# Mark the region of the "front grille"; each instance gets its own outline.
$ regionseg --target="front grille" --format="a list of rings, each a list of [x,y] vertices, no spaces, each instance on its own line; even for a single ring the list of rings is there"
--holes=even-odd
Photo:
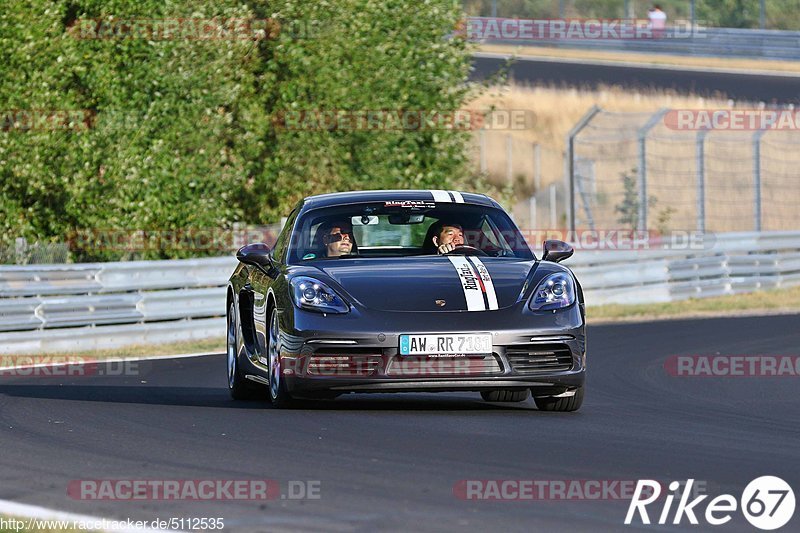
[[[516,373],[527,374],[562,371],[571,370],[573,361],[571,351],[567,345],[560,343],[554,344],[533,344],[509,346],[506,350],[506,356],[512,368]]]
[[[387,371],[387,375],[398,377],[456,376],[465,376],[495,374],[502,374],[502,368],[498,359],[495,355],[480,357],[438,358],[422,356],[397,356],[392,359]]]
[[[350,355],[316,354],[310,357],[307,368],[307,374],[317,376],[370,376],[376,374],[378,369],[382,363],[382,356],[377,354],[369,355]]]

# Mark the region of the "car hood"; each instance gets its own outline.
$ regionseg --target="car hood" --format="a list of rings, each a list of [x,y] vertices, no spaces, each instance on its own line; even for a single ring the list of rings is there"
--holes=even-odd
[[[518,302],[526,282],[537,266],[537,261],[506,258],[452,256],[446,257],[426,256],[407,258],[384,258],[325,260],[312,265],[340,285],[346,293],[368,308],[392,311],[425,312],[481,311],[500,309],[511,306]]]

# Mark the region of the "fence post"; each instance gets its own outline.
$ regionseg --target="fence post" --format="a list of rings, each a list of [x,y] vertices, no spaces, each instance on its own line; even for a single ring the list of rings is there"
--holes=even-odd
[[[692,36],[693,38],[695,33],[696,17],[696,0],[691,0],[690,5],[691,32]]]
[[[243,237],[241,229],[241,224],[238,222],[234,222],[232,226],[232,237],[231,241],[233,250],[237,250],[246,244],[245,240]]]
[[[535,195],[532,195],[529,199],[529,231],[537,227],[537,199]]]
[[[760,29],[765,29],[766,25],[766,0],[761,0],[760,3]]]
[[[753,138],[753,162],[754,184],[754,231],[758,232],[762,232],[762,183],[761,160],[761,140],[767,130],[761,129],[754,133]]]
[[[496,18],[497,16],[497,0],[492,0],[491,11],[491,16],[492,18]]]
[[[541,148],[540,144],[536,143],[534,145],[534,179],[535,191],[538,192],[541,186]]]
[[[513,184],[513,140],[510,134],[506,138],[506,171],[507,183]]]
[[[567,190],[567,211],[569,230],[574,232],[576,227],[575,220],[575,149],[574,142],[575,138],[602,109],[595,104],[580,120],[570,131],[567,135],[566,141],[567,149],[565,165],[565,174]]]
[[[15,240],[15,264],[20,265],[28,264],[27,263],[26,257],[28,249],[28,245],[27,240],[23,237],[17,237]]]
[[[637,219],[637,229],[643,231],[647,231],[647,205],[648,201],[647,188],[647,166],[646,143],[647,137],[651,129],[657,125],[669,110],[664,108],[652,115],[645,125],[638,131],[638,153],[639,157],[638,172],[638,179],[639,201]]]
[[[697,218],[697,228],[698,232],[704,233],[706,228],[705,205],[705,139],[709,130],[701,130],[697,132],[696,143],[696,164],[697,186],[696,200]]]
[[[580,168],[577,170],[575,182],[577,193],[583,205],[586,221],[590,229],[594,232],[595,226],[591,206],[591,195],[596,193],[596,183],[594,173],[594,164],[592,160],[582,158],[578,158],[577,163]],[[592,191],[587,190],[586,181],[592,186]]]
[[[548,229],[554,230],[557,226],[557,208],[556,185],[551,183],[550,188],[550,228]]]

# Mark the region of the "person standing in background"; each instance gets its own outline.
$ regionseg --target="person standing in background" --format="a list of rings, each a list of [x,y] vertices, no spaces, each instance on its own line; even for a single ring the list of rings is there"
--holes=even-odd
[[[666,28],[667,15],[661,8],[660,4],[656,4],[648,11],[649,27],[653,33],[653,38],[660,38],[664,36]]]

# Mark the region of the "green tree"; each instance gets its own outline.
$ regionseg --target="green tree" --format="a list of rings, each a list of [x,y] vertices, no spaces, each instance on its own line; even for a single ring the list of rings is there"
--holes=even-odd
[[[470,44],[451,34],[462,16],[460,3],[453,0],[426,0],[413,5],[395,0],[339,0],[330,3],[287,0],[197,0],[187,4],[157,0],[6,0],[0,19],[0,112],[13,117],[13,110],[85,110],[92,115],[90,127],[26,130],[6,121],[6,131],[0,131],[0,246],[19,238],[60,241],[79,229],[176,231],[197,228],[229,228],[233,223],[264,224],[278,221],[298,199],[308,194],[367,188],[476,188],[484,186],[467,168],[466,145],[470,132],[454,130],[399,131],[291,131],[275,127],[275,118],[290,110],[434,110],[445,113],[462,107],[472,88],[466,83],[470,60]],[[254,40],[230,39],[218,40],[122,38],[86,39],[86,19],[112,20],[197,18],[279,19],[282,28],[277,38]],[[88,246],[75,259],[113,259],[122,255]],[[178,257],[196,252],[163,251],[145,257]]]
[[[712,26],[731,28],[757,28],[759,24],[760,0],[701,0],[697,6],[697,18]]]

